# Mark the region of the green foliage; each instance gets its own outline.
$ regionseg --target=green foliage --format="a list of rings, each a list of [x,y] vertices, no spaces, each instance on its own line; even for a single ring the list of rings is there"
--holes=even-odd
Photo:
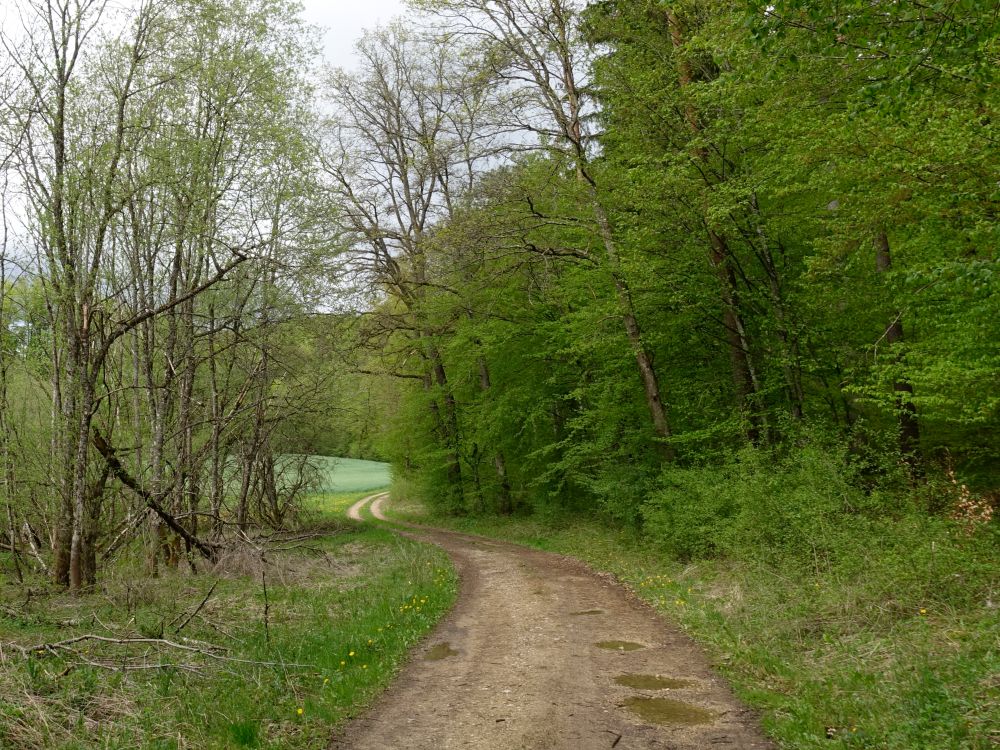
[[[403,403],[397,429],[386,435],[386,454],[422,497],[455,513],[490,513],[504,508],[495,457],[504,456],[514,504],[523,510],[587,509],[649,528],[678,555],[693,557],[758,546],[821,561],[859,526],[898,514],[904,452],[914,478],[934,484],[949,467],[987,500],[1000,484],[1000,355],[993,323],[999,318],[996,117],[998,20],[981,1],[922,6],[787,2],[771,4],[603,0],[589,5],[574,26],[589,54],[597,149],[581,181],[570,151],[552,143],[482,177],[426,243],[438,284],[421,304],[448,376],[446,385],[409,382],[395,389]],[[604,206],[643,344],[650,352],[673,433],[668,441],[655,438],[633,348],[623,329],[620,290],[612,281],[604,237],[593,216],[594,200]],[[434,420],[451,398],[457,437]],[[448,470],[456,454],[463,472]]]

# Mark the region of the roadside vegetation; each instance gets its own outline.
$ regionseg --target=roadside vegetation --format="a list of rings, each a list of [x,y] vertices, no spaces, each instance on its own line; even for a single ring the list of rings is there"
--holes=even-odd
[[[73,597],[38,577],[19,586],[7,578],[0,588],[0,746],[28,750],[84,748],[312,748],[325,746],[338,725],[364,707],[388,684],[411,648],[450,606],[455,594],[455,579],[448,558],[437,548],[402,539],[386,530],[344,521],[344,510],[366,492],[316,495],[308,497],[307,524],[257,538],[220,556],[219,562],[195,575],[184,565],[153,578],[142,576],[143,561],[130,556],[115,561],[95,591]]]
[[[605,517],[554,509],[510,517],[445,515],[413,500],[401,482],[386,509],[392,517],[512,541],[580,558],[596,569],[611,572],[705,647],[714,664],[733,684],[739,696],[762,713],[765,730],[788,750],[843,748],[878,750],[990,750],[1000,742],[1000,581],[997,574],[995,532],[970,534],[963,525],[906,506],[907,496],[894,498],[902,505],[893,513],[865,514],[866,494],[842,485],[836,472],[836,456],[806,447],[795,461],[775,470],[769,463],[734,473],[691,472],[676,501],[687,508],[684,542]],[[725,525],[710,511],[720,503],[733,503],[741,517]],[[855,504],[849,516],[831,512],[831,502]],[[958,490],[947,485],[934,488],[945,495]]]

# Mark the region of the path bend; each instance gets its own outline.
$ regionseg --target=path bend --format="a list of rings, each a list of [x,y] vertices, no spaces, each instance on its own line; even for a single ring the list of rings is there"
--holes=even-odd
[[[456,748],[555,750],[773,750],[774,746],[761,733],[756,715],[738,702],[694,642],[622,586],[570,558],[492,540],[423,527],[411,527],[403,534],[442,546],[455,563],[462,581],[457,602],[373,709],[350,723],[330,745],[345,750],[449,750]],[[688,706],[709,712],[704,724],[648,722],[628,706],[632,699],[665,699],[664,711],[683,714]],[[615,679],[627,674],[654,675],[680,681],[673,689],[645,690],[622,686]],[[373,499],[372,516],[385,521],[382,506],[388,494],[378,493],[353,506],[358,510]],[[605,641],[624,641],[642,645],[636,650],[605,649],[595,644]]]

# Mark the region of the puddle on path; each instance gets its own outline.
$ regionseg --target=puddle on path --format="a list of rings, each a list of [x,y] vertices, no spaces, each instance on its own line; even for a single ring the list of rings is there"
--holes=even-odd
[[[645,648],[643,644],[633,642],[617,640],[609,640],[607,641],[601,641],[594,644],[598,647],[603,649],[625,651],[633,651]]]
[[[624,705],[647,722],[664,725],[697,725],[710,723],[716,718],[716,714],[700,707],[674,700],[661,698],[637,697],[631,697],[625,700]]]
[[[580,616],[597,615],[604,614],[604,610],[600,609],[590,609],[588,610],[575,611],[570,613],[571,616]]]
[[[619,685],[636,689],[649,690],[678,689],[689,687],[694,684],[691,680],[676,679],[646,674],[633,674],[629,673],[620,675],[615,678],[615,682]]]
[[[424,659],[434,661],[441,660],[458,654],[458,650],[453,650],[448,642],[443,642],[431,647],[425,654]]]

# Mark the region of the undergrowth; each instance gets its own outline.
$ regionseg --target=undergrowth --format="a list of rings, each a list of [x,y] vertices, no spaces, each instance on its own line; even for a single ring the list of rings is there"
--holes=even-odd
[[[184,569],[168,570],[155,579],[144,578],[137,560],[124,560],[108,572],[94,593],[74,598],[56,591],[39,579],[15,588],[9,580],[0,588],[0,748],[157,748],[311,748],[327,746],[335,726],[367,704],[386,686],[410,648],[452,604],[456,589],[454,574],[444,554],[436,548],[400,538],[386,530],[340,520],[343,508],[366,493],[314,497],[313,522],[323,533],[296,533],[270,544],[263,558],[252,550],[225,555],[214,568],[194,574]],[[60,648],[31,648],[70,639],[85,633],[120,639],[161,639],[177,645],[83,641]]]

